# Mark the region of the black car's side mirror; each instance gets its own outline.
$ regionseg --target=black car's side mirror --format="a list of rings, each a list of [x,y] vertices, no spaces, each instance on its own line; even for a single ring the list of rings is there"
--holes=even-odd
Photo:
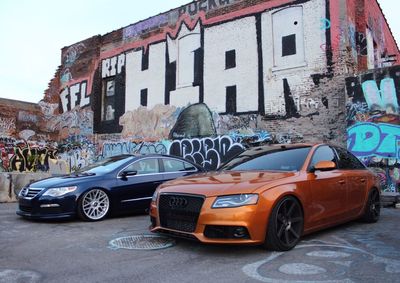
[[[133,176],[137,175],[138,172],[135,170],[131,170],[129,171],[125,171],[121,172],[120,176],[123,178],[125,178],[129,176]]]
[[[319,161],[310,169],[310,173],[311,171],[312,173],[318,170],[321,171],[327,171],[336,169],[336,164],[332,161]]]

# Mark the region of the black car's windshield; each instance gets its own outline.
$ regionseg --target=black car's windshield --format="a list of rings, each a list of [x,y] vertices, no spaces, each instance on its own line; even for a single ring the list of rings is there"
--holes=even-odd
[[[284,171],[299,171],[304,163],[307,156],[311,148],[308,145],[307,147],[285,148],[286,147],[270,149],[256,148],[245,151],[221,167],[220,170],[238,170],[242,171],[253,170],[261,170]]]
[[[85,167],[79,170],[77,173],[86,173],[103,174],[112,171],[122,165],[128,161],[133,159],[135,158],[134,156],[126,155],[119,155],[121,156],[116,156],[103,159]]]

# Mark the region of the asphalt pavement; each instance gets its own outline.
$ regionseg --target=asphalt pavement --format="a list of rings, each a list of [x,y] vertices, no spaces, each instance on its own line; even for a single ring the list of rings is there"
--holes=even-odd
[[[83,222],[79,220],[59,221],[32,221],[21,218],[14,213],[18,205],[1,203],[0,208],[0,282],[21,282],[25,283],[38,282],[220,282],[377,282],[400,282],[400,209],[384,208],[379,223],[369,224],[353,222],[306,236],[295,249],[284,253],[267,251],[257,246],[208,245],[186,240],[154,237],[148,230],[149,220],[148,215],[133,215],[115,218],[110,218],[100,222]]]

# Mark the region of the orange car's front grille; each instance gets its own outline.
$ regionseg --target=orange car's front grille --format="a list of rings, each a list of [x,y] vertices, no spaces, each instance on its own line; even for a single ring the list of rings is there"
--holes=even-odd
[[[183,194],[161,194],[159,200],[158,206],[159,206],[160,223],[161,227],[172,229],[179,231],[188,232],[194,232],[196,227],[201,208],[204,202],[204,197],[200,196],[187,195]]]

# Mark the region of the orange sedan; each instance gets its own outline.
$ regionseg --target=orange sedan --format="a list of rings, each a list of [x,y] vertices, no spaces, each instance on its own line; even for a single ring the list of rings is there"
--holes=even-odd
[[[207,173],[178,179],[160,185],[153,196],[150,209],[151,231],[199,240],[205,243],[262,244],[268,249],[284,251],[293,248],[304,234],[356,219],[361,219],[367,222],[377,222],[380,214],[380,190],[378,177],[366,168],[354,155],[342,148],[325,144],[294,144],[257,147],[245,151],[220,168],[217,172]]]

